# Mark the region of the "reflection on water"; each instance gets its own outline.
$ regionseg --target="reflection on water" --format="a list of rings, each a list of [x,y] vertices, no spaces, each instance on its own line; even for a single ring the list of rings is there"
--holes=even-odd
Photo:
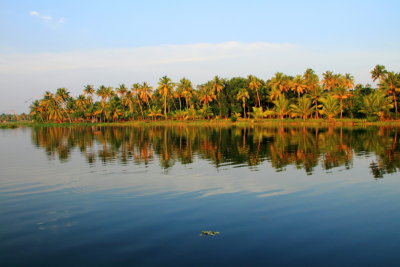
[[[400,167],[400,151],[397,128],[313,128],[285,127],[278,128],[238,127],[134,127],[122,127],[24,128],[0,130],[0,219],[0,265],[7,266],[293,266],[399,266],[400,235],[397,223],[400,219],[400,180],[396,173]],[[212,237],[198,236],[202,230],[219,231],[220,235]]]
[[[277,171],[284,171],[287,166],[291,165],[305,170],[307,174],[312,174],[316,166],[320,166],[326,170],[336,167],[343,166],[347,169],[352,168],[353,157],[375,155],[376,161],[371,159],[370,168],[371,174],[376,178],[382,178],[384,174],[397,172],[400,168],[400,146],[398,142],[399,128],[378,127],[358,128],[320,128],[292,127],[288,128],[280,127],[271,128],[259,127],[244,128],[234,127],[229,128],[219,127],[186,127],[86,127],[64,128],[59,127],[33,128],[32,133],[32,142],[38,147],[43,148],[50,158],[57,158],[63,162],[69,160],[72,150],[77,147],[90,165],[100,160],[103,164],[116,161],[121,164],[142,164],[147,165],[151,162],[158,160],[161,167],[167,170],[174,167],[175,163],[190,164],[197,158],[205,159],[217,168],[228,165],[238,166],[249,166],[252,170],[257,170],[257,166],[266,161]]]

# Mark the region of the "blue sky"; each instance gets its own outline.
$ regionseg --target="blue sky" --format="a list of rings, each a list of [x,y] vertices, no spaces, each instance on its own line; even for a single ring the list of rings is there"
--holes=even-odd
[[[203,82],[215,75],[220,75],[227,78],[239,75],[255,74],[266,80],[278,70],[289,74],[301,73],[308,67],[314,68],[319,74],[327,70],[353,73],[357,82],[370,83],[369,72],[375,64],[384,64],[389,70],[400,71],[399,21],[400,1],[175,1],[0,1],[0,90],[8,96],[0,100],[0,112],[9,112],[9,110],[26,111],[29,103],[24,103],[29,97],[36,97],[46,90],[54,90],[59,87],[66,87],[76,96],[87,82],[97,86],[103,83],[114,87],[123,82],[129,84],[140,81],[147,81],[155,85],[159,77],[166,74],[176,80],[185,75],[196,83]]]

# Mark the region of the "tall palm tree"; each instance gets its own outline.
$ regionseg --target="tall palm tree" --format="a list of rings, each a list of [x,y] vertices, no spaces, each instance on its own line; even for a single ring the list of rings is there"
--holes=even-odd
[[[169,77],[165,76],[164,76],[159,80],[157,89],[160,90],[162,97],[163,95],[164,111],[164,115],[166,119],[167,117],[167,99],[171,94],[175,85],[174,84]]]
[[[322,84],[322,85],[324,89],[329,91],[333,90],[336,86],[337,80],[337,76],[336,78],[332,71],[326,71],[326,72],[321,75],[323,75]]]
[[[397,92],[400,92],[400,73],[388,72],[387,73],[383,79],[383,87],[388,91],[386,92],[390,95],[392,95],[394,103],[395,111],[395,116],[397,119],[398,110],[397,99],[397,95],[396,97]]]
[[[198,96],[201,103],[203,103],[203,111],[206,113],[208,120],[210,116],[209,107],[209,103],[210,103],[217,98],[213,89],[210,85],[211,84],[204,84],[206,85],[199,86]]]
[[[307,88],[307,91],[314,91],[318,86],[319,88],[319,78],[311,68],[308,68],[303,75],[303,78]]]
[[[116,88],[116,91],[118,95],[119,95],[121,99],[124,97],[128,90],[128,89],[125,84],[120,84],[119,87]]]
[[[322,89],[318,86],[314,88],[316,89],[310,91],[309,95],[311,99],[315,109],[315,118],[318,119],[319,115],[319,104],[320,100],[323,96],[324,95]]]
[[[305,81],[301,75],[297,75],[291,82],[291,90],[297,93],[298,97],[299,98],[300,98],[300,94],[304,93],[307,89],[307,87]]]
[[[343,109],[343,100],[347,99],[353,95],[344,87],[339,87],[334,90],[333,97],[334,98],[338,99],[340,104],[340,119],[342,119]]]
[[[89,84],[85,86],[83,92],[84,95],[87,96],[87,101],[89,106],[92,107],[93,103],[93,96],[95,92],[94,86]]]
[[[377,64],[371,72],[371,76],[374,82],[377,80],[378,80],[380,87],[383,83],[382,82],[384,78],[385,78],[387,74],[387,70],[386,70],[385,66]]]
[[[222,114],[221,99],[221,93],[224,88],[223,80],[218,76],[215,76],[211,82],[211,87],[213,91],[214,91],[217,98],[219,109],[219,115],[221,118]]]
[[[248,91],[244,88],[240,89],[236,97],[237,100],[242,101],[243,113],[245,119],[246,117],[246,100],[250,98]]]
[[[149,86],[147,82],[143,82],[141,86],[140,87],[140,99],[146,103],[148,107],[149,109],[150,107],[150,101],[152,98],[152,93],[153,87]]]
[[[138,103],[141,115],[142,115],[142,119],[144,118],[144,114],[142,104],[142,98],[140,97],[142,88],[141,89],[141,85],[138,83],[134,83],[132,86],[131,90],[132,92],[132,96],[134,96],[134,101]]]
[[[193,97],[193,87],[192,82],[188,79],[184,77],[184,78],[181,79],[177,86],[177,91],[180,91],[182,96],[185,98],[186,106],[187,109],[189,106],[190,99]]]
[[[256,91],[256,94],[258,103],[258,107],[261,107],[259,92],[259,89],[262,85],[261,81],[256,77],[252,75],[248,75],[247,79],[248,79],[249,82],[248,87],[251,91],[252,90]]]
[[[67,102],[70,98],[70,94],[66,88],[58,88],[55,95],[55,99],[57,103],[61,109],[67,117],[70,123],[72,121],[69,115],[69,111],[67,109]]]
[[[273,89],[271,90],[276,90],[282,93],[282,92],[286,92],[288,89],[288,83],[289,77],[284,74],[280,72],[277,72],[273,78],[270,78],[272,79],[268,81],[268,85]]]

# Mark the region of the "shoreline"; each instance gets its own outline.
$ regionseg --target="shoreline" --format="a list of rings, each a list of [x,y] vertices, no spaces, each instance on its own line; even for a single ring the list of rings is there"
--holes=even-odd
[[[233,122],[229,119],[213,119],[211,120],[160,120],[156,121],[148,120],[109,122],[94,122],[96,123],[86,122],[58,123],[17,122],[4,122],[0,123],[0,128],[34,127],[64,127],[87,126],[102,126],[106,127],[110,126],[127,127],[138,127],[161,126],[180,126],[213,127],[233,127],[231,126],[246,127],[258,126],[265,127],[275,127],[279,126],[288,127],[362,127],[375,126],[400,127],[400,120],[370,122],[360,119],[340,119],[329,121],[322,119],[312,119],[305,121],[301,119],[264,119],[260,120],[248,119],[240,119],[237,121]]]

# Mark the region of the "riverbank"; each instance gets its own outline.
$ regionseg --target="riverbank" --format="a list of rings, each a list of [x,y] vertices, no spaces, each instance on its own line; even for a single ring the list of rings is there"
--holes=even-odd
[[[130,121],[113,122],[91,123],[46,123],[24,122],[10,122],[0,123],[0,128],[34,127],[64,127],[87,126],[108,126],[131,127],[166,126],[224,126],[228,127],[233,126],[245,127],[252,126],[296,126],[319,127],[332,127],[373,126],[383,126],[400,127],[400,120],[370,122],[362,119],[338,119],[330,121],[322,119],[310,119],[305,121],[300,119],[264,119],[260,120],[248,119],[240,119],[234,122],[228,119],[215,119],[211,120],[162,120],[154,121],[150,120]]]

